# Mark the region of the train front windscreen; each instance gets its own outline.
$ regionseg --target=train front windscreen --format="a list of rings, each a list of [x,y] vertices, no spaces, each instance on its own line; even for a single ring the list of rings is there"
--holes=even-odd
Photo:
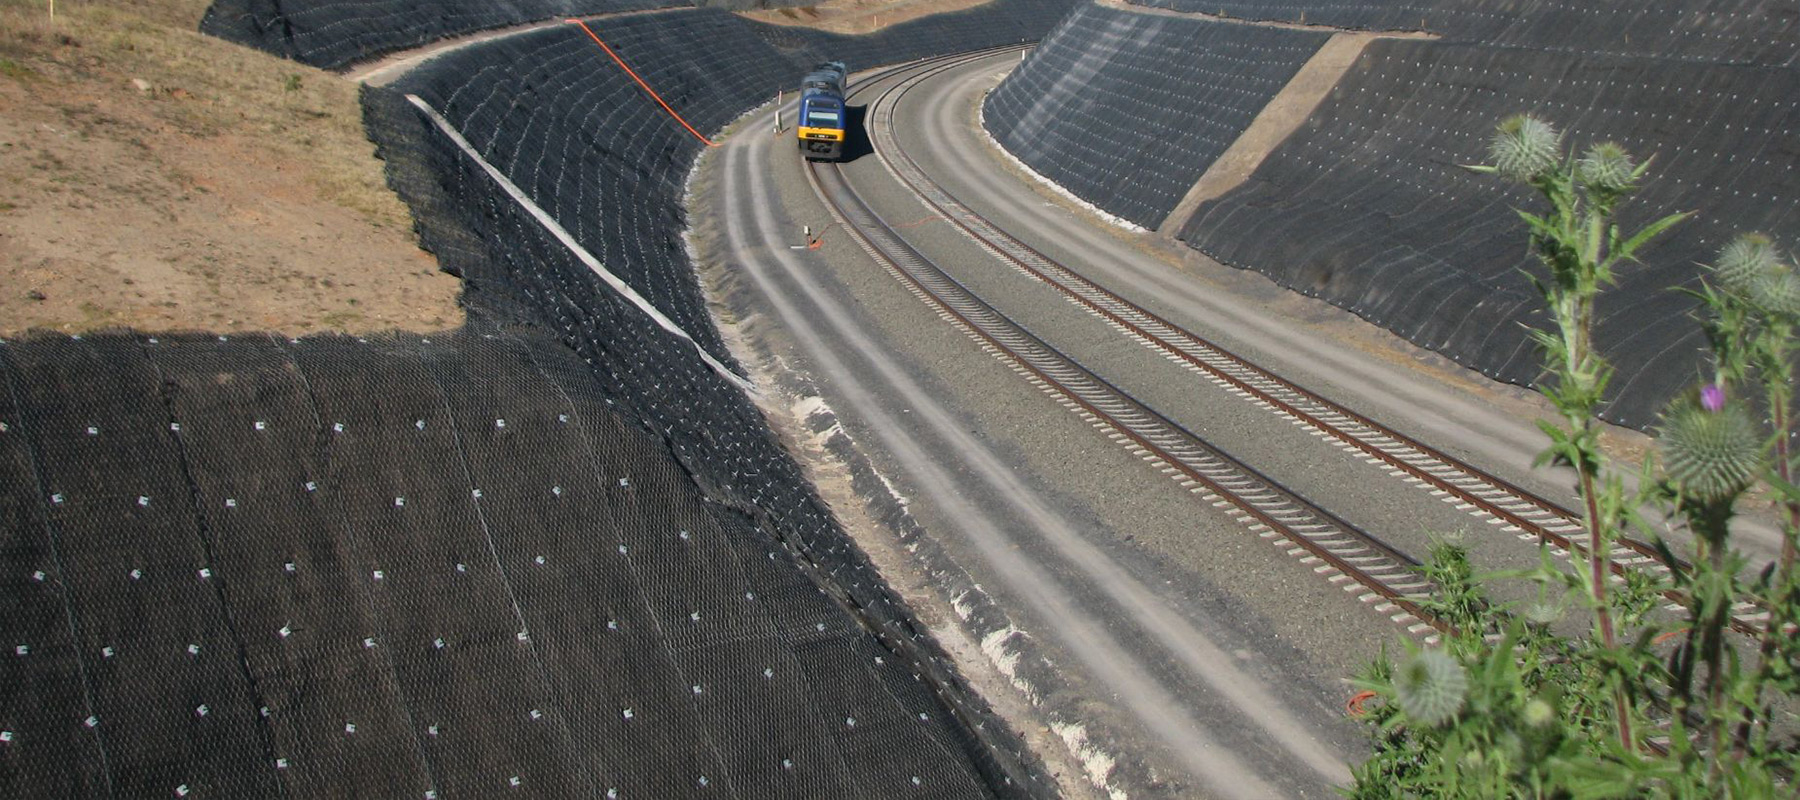
[[[806,158],[814,159],[829,159],[841,157],[845,135],[844,110],[841,104],[833,99],[821,97],[808,97],[802,103],[800,124],[798,131],[799,146]]]

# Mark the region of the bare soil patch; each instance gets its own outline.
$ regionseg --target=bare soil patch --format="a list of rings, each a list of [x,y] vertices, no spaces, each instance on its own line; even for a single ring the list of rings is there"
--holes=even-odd
[[[143,330],[274,331],[293,336],[322,331],[434,330],[461,324],[460,281],[439,271],[435,257],[418,249],[407,210],[388,189],[363,129],[355,85],[343,78],[203,36],[195,31],[207,0],[142,0],[123,7],[62,1],[52,21],[42,0],[0,0],[0,336],[40,327],[71,333],[119,326]]]
[[[807,27],[842,34],[862,34],[925,16],[980,6],[990,0],[827,0],[820,4],[741,12],[742,16],[765,23]]]

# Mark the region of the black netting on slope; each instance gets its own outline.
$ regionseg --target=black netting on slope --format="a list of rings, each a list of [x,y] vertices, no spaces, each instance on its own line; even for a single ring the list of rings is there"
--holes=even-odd
[[[1034,170],[1105,211],[1147,228],[1156,228],[1193,185],[1327,38],[1323,33],[1218,23],[1202,19],[1138,13],[1089,4],[1079,7],[985,100],[984,122],[1002,146]]]
[[[859,36],[824,33],[813,29],[744,22],[744,26],[788,57],[795,73],[787,83],[797,83],[799,71],[825,60],[845,60],[853,71],[917,59],[1039,40],[1075,6],[1076,0],[992,0],[974,8],[928,16]]]
[[[1458,40],[1593,54],[1635,55],[1666,59],[1792,66],[1800,50],[1800,5],[1792,0],[1681,0],[1647,3],[1636,0],[1411,0],[1407,2],[1379,3],[1353,0],[1127,0],[1143,6],[1264,21],[1299,22],[1363,30],[1425,30]]]
[[[481,154],[558,221],[603,264],[721,359],[729,358],[710,323],[681,239],[683,183],[701,144],[653,100],[578,26],[563,27],[514,37],[440,57],[394,86],[395,92],[417,94],[446,117]],[[714,131],[791,80],[793,70],[728,14],[714,11],[690,11],[593,22],[593,31],[698,132]],[[596,283],[582,266],[537,277],[520,271],[540,268],[536,263],[514,265],[499,273],[462,272],[479,304],[489,291],[526,294],[512,298],[519,306],[551,311],[550,297],[574,290],[537,285],[544,280]],[[493,181],[477,171],[444,191],[454,204],[485,195],[510,208],[514,201],[489,189]],[[468,159],[433,132],[449,164],[466,174]],[[525,228],[540,228],[535,221],[521,220]],[[488,235],[511,233],[487,227]]]
[[[956,679],[863,558],[830,520],[744,396],[700,363],[691,344],[663,331],[606,287],[396,91],[374,90],[364,95],[368,124],[389,163],[390,181],[416,211],[423,243],[467,283],[470,306],[552,328],[588,365],[575,379],[608,394],[607,401],[668,441],[687,468],[722,501],[750,515],[816,568],[816,582],[853,607],[958,710],[985,774],[999,787],[1018,776],[1020,784],[1007,791],[1034,791],[1043,778]],[[680,242],[680,184],[700,144],[647,97],[578,28],[535,33],[436,59],[400,87],[429,99],[493,162],[554,215],[600,260],[722,359],[727,357],[708,321]],[[693,11],[611,20],[595,31],[699,131],[710,132],[791,82],[798,68],[759,39],[745,37],[746,24],[718,12]]]
[[[52,695],[8,699],[50,711],[32,715],[16,704],[1,711],[19,744],[36,743],[47,761],[21,766],[12,779],[30,783],[16,797],[50,796],[52,786],[76,784],[89,793],[152,798],[193,791],[216,796],[272,795],[279,790],[268,764],[266,731],[258,720],[255,690],[244,678],[239,637],[222,612],[225,585],[208,560],[210,533],[197,513],[156,371],[138,342],[124,337],[60,340],[52,347],[10,344],[3,349],[17,425],[32,475],[8,479],[14,485],[37,483],[29,494],[39,526],[24,533],[44,547],[23,584],[24,598],[51,619],[6,618],[8,632],[52,634],[41,643],[28,638],[7,640],[7,670],[26,663]],[[45,752],[41,745],[61,740],[75,745],[68,753]],[[79,755],[93,759],[77,765],[68,760]]]
[[[78,602],[64,582],[59,541],[67,536],[62,526],[50,523],[51,493],[40,465],[44,459],[24,422],[28,404],[11,348],[0,345],[0,643],[4,678],[0,683],[0,793],[9,797],[69,797],[102,795],[109,791],[109,777],[101,765],[102,744],[96,729],[69,723],[91,713],[91,683],[84,679],[84,659],[95,658],[79,635],[79,620],[73,613]]]
[[[764,526],[711,502],[660,441],[619,416],[576,355],[542,334],[476,320],[443,338],[41,338],[0,346],[0,485],[9,486],[6,570],[8,663],[0,717],[8,788],[23,797],[95,794],[255,797],[330,794],[365,796],[608,796],[986,796],[969,732],[909,664],[817,586]]]
[[[1421,42],[1374,43],[1319,110],[1238,189],[1201,207],[1180,234],[1189,244],[1228,264],[1255,269],[1292,288],[1321,297],[1500,380],[1527,384],[1536,378],[1539,363],[1522,326],[1541,326],[1540,301],[1520,270],[1538,268],[1525,251],[1526,231],[1510,209],[1536,207],[1536,196],[1493,177],[1472,175],[1455,165],[1484,161],[1487,139],[1499,118],[1528,110],[1562,127],[1573,144],[1612,138],[1640,156],[1655,154],[1654,179],[1628,204],[1622,219],[1633,228],[1673,209],[1697,209],[1700,214],[1642,253],[1644,264],[1625,266],[1601,302],[1598,341],[1619,368],[1606,418],[1625,425],[1646,426],[1669,397],[1695,376],[1703,339],[1688,316],[1693,304],[1670,288],[1695,286],[1699,269],[1738,230],[1790,231],[1800,214],[1795,165],[1799,163],[1800,75],[1792,70],[1719,65],[1709,66]]]
[[[1425,31],[1461,38],[1479,38],[1508,25],[1523,8],[1536,0],[1399,0],[1395,2],[1371,2],[1367,0],[1125,0],[1130,4],[1190,13],[1219,15],[1245,20],[1308,24],[1357,30],[1406,31]]]
[[[335,69],[378,56],[464,34],[575,15],[591,15],[692,5],[688,0],[435,0],[429,4],[406,0],[215,0],[200,21],[201,32],[320,68]]]
[[[816,0],[694,0],[694,6],[719,8],[737,11],[761,9],[786,8],[817,5]]]

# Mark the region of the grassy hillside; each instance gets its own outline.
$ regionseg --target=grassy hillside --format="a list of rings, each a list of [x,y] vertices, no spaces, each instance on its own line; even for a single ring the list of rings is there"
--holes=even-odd
[[[53,19],[47,0],[0,0],[0,336],[39,326],[68,332],[123,326],[148,330],[279,331],[433,329],[460,324],[456,280],[437,271],[436,260],[416,247],[405,208],[388,192],[361,125],[355,85],[334,75],[227,44],[195,33],[206,0],[58,1]]]

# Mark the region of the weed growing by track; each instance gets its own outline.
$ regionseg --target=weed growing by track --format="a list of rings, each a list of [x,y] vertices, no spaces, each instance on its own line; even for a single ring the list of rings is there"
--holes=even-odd
[[[1439,649],[1408,648],[1397,664],[1384,656],[1364,671],[1351,709],[1371,727],[1375,753],[1355,770],[1348,797],[1769,797],[1790,791],[1800,760],[1792,711],[1800,697],[1800,640],[1789,627],[1800,620],[1800,589],[1795,574],[1800,488],[1794,484],[1792,364],[1800,318],[1800,275],[1767,236],[1745,235],[1723,250],[1697,293],[1713,353],[1712,373],[1663,413],[1657,451],[1640,466],[1636,491],[1600,449],[1595,418],[1612,373],[1592,339],[1595,302],[1616,268],[1686,215],[1669,215],[1628,236],[1616,225],[1616,209],[1636,188],[1648,169],[1614,143],[1597,143],[1580,155],[1565,152],[1560,133],[1542,120],[1520,115],[1501,123],[1491,143],[1492,165],[1470,168],[1533,186],[1550,207],[1542,214],[1519,212],[1547,277],[1533,277],[1556,327],[1533,332],[1546,364],[1540,390],[1560,414],[1539,423],[1551,442],[1538,461],[1570,468],[1576,476],[1588,547],[1578,570],[1558,569],[1546,550],[1539,568],[1486,578],[1472,576],[1465,553],[1451,544],[1438,547],[1425,571],[1444,591],[1429,609],[1456,627]],[[1745,574],[1748,560],[1731,542],[1730,522],[1739,499],[1759,482],[1784,502],[1783,552],[1768,568]],[[1607,556],[1615,540],[1634,530],[1652,539],[1672,572],[1666,585],[1638,570],[1615,577]],[[1503,579],[1531,581],[1539,601],[1514,608],[1489,602],[1483,583]],[[1653,507],[1694,535],[1684,560],[1638,514]],[[1769,613],[1751,641],[1733,640],[1731,616],[1747,602]],[[1585,609],[1594,626],[1586,636],[1557,635],[1550,627],[1569,605]],[[1679,618],[1656,611],[1665,589],[1689,598]]]

